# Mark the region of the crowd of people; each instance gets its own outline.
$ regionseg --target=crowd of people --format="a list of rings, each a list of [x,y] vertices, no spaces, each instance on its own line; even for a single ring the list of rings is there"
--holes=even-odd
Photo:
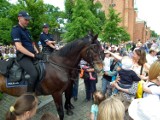
[[[1,44],[0,49],[0,60],[5,60],[9,58],[16,58],[16,50],[14,46],[10,45],[11,46],[5,45],[2,46]]]
[[[137,41],[137,44],[132,44],[132,48],[128,49],[125,43],[118,46],[106,44],[103,45],[104,52],[105,56],[104,61],[104,65],[102,79],[102,86],[101,91],[97,91],[96,86],[97,81],[98,83],[98,76],[94,69],[85,61],[81,59],[80,66],[84,72],[82,77],[84,80],[86,95],[85,102],[93,101],[94,102],[91,108],[90,120],[124,120],[126,115],[129,114],[132,119],[139,120],[142,118],[146,120],[150,120],[152,116],[156,120],[160,119],[159,115],[156,111],[156,109],[149,109],[159,107],[160,103],[159,95],[160,95],[159,89],[160,81],[160,51],[158,43],[153,39],[149,47],[147,43],[141,43],[141,41]],[[38,75],[33,63],[34,59],[39,60],[43,59],[41,55],[31,40],[30,32],[26,28],[31,18],[26,11],[21,11],[18,15],[18,25],[13,27],[11,34],[15,46],[0,46],[1,52],[0,58],[5,59],[13,57],[18,57],[18,62],[25,71],[31,76],[28,82],[28,92],[34,92],[35,81]],[[24,94],[15,100],[17,101],[9,108],[9,110],[6,115],[6,120],[27,120],[33,117],[36,113],[38,101],[37,97],[32,94]],[[44,23],[42,27],[42,32],[40,35],[40,39],[42,47],[42,52],[47,55],[58,49],[55,45],[55,41],[49,33],[49,24]],[[144,80],[143,87],[144,94],[142,99],[135,99],[137,91],[138,84],[140,80]],[[74,100],[78,100],[78,79],[74,85],[73,93]],[[59,119],[50,113],[47,113],[42,116],[41,120]]]
[[[132,119],[137,120],[151,120],[152,116],[155,120],[159,120],[159,114],[154,110],[149,109],[151,108],[155,108],[160,105],[159,93],[160,63],[160,51],[158,43],[153,40],[151,46],[145,47],[146,43],[142,44],[139,40],[134,48],[127,49],[125,44],[118,46],[112,45],[108,46],[104,46],[104,52],[105,56],[104,61],[104,65],[102,79],[102,83],[101,92],[97,91],[96,86],[97,80],[98,80],[93,68],[89,67],[87,63],[83,59],[81,62],[81,69],[83,69],[84,73],[83,77],[86,91],[86,101],[94,100],[94,104],[91,107],[91,114],[90,119],[93,120],[112,120],[110,119],[128,120]],[[137,94],[138,85],[143,79],[143,88],[142,86],[143,94],[143,98],[138,99]],[[117,105],[113,105],[111,110],[109,107],[113,102],[117,101]],[[154,102],[153,107],[151,103],[148,107],[146,104],[149,104],[149,100],[150,101]],[[141,107],[138,107],[139,103],[144,101],[144,104],[141,103]],[[111,103],[104,102],[109,100],[112,99]],[[117,113],[113,117],[113,113]],[[97,79],[93,79],[93,77],[96,78]],[[106,109],[104,104],[106,104]],[[115,106],[115,111],[113,110]],[[141,115],[143,111],[143,116]],[[99,95],[96,97],[94,96]]]
[[[30,93],[25,93],[27,94],[24,94],[17,98],[14,104],[10,106],[10,107],[6,114],[6,119],[4,120],[30,120],[36,113],[38,105],[38,99],[35,95]],[[44,113],[41,117],[40,120],[59,120],[59,118],[53,114],[48,112]]]

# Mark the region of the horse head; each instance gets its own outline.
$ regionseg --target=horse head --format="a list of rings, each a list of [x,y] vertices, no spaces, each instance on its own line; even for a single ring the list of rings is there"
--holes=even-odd
[[[97,72],[99,73],[102,69],[103,67],[103,60],[101,55],[102,49],[100,42],[97,40],[98,36],[99,35],[89,35],[88,37],[90,38],[86,40],[88,40],[88,41],[84,43],[86,44],[82,51],[80,52],[81,58],[82,58],[90,64],[96,71]]]

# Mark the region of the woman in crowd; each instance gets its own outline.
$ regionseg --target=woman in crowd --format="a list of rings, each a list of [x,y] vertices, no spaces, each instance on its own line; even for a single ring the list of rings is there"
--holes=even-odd
[[[90,68],[92,67],[86,69],[85,66],[88,66],[88,63],[86,61],[82,60],[81,59],[80,65],[81,67],[84,71],[84,75],[83,76],[85,87],[86,97],[85,101],[87,102],[91,100],[93,100],[93,94],[96,90],[96,84],[98,79],[97,74],[94,70],[94,68]],[[90,71],[95,79],[96,78],[95,80],[91,80],[89,75]]]
[[[143,94],[143,98],[139,99],[134,99],[129,107],[129,115],[135,120],[160,120],[160,115],[158,110],[160,107],[160,61],[155,61],[151,66],[149,72],[149,78],[147,82],[145,84],[144,82],[143,89],[144,93]]]
[[[148,76],[145,75],[147,74],[149,69],[149,65],[147,63],[146,58],[146,54],[144,50],[142,49],[135,49],[133,53],[133,58],[132,56],[133,64],[132,69],[141,79],[146,80],[148,79]],[[128,89],[121,88],[117,83],[113,84],[114,88],[115,87],[124,94],[123,96],[129,101],[132,99],[130,98],[134,98],[137,90],[137,87],[138,83],[136,82],[135,81],[132,85],[132,87]],[[121,60],[122,58],[122,57],[114,55],[115,54],[111,53],[112,54],[116,57]]]
[[[37,97],[33,96],[35,95],[29,94],[24,94],[22,95],[18,98],[14,104],[15,105],[10,106],[9,110],[6,114],[6,120],[28,120],[32,118],[35,114],[37,109],[38,101]]]

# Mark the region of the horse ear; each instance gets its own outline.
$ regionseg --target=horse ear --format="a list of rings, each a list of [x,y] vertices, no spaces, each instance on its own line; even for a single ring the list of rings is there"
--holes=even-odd
[[[94,43],[97,39],[98,38],[98,34],[96,34],[92,39],[92,40]]]
[[[93,36],[93,34],[94,34],[92,30],[91,30],[89,31],[88,32],[88,36]]]

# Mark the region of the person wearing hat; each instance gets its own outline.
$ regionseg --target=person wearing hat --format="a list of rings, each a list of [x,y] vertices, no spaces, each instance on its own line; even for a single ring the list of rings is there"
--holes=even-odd
[[[28,81],[28,86],[27,91],[29,92],[33,92],[35,88],[35,84],[37,79],[38,79],[38,74],[36,69],[33,63],[35,59],[42,59],[42,55],[40,53],[36,53],[37,50],[36,50],[34,45],[32,43],[31,36],[29,30],[28,31],[27,27],[31,18],[27,12],[25,11],[20,11],[18,15],[18,24],[12,28],[11,35],[12,40],[16,48],[17,61],[22,68],[30,75],[30,79]]]
[[[53,49],[57,49],[56,48],[55,44],[54,46],[55,42],[52,35],[49,33],[49,25],[46,23],[44,23],[43,26],[43,31],[40,35],[40,39],[42,46],[42,52],[46,54],[49,54],[53,52],[55,50]]]

